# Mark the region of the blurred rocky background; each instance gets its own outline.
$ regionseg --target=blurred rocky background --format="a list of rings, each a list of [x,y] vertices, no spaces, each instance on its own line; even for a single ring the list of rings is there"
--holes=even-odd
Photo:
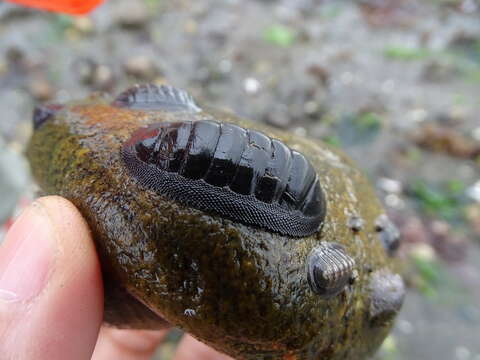
[[[39,12],[0,2],[0,224],[4,223],[0,235],[8,228],[15,210],[32,199],[34,189],[22,153],[31,132],[30,121],[33,106],[39,102],[64,102],[97,91],[116,93],[137,82],[166,82],[188,90],[200,101],[232,109],[240,115],[300,134],[317,138],[343,149],[358,162],[371,179],[390,214],[402,231],[404,240],[399,254],[405,259],[405,275],[410,291],[394,332],[388,337],[376,360],[480,360],[480,118],[480,2],[476,0],[360,0],[356,1],[286,0],[109,0],[88,17],[72,17]],[[179,335],[172,333],[170,342],[159,351],[158,359],[169,359]]]

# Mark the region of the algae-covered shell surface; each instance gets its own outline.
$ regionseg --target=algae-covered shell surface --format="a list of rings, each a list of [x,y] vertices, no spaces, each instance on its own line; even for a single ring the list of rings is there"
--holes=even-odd
[[[46,105],[38,108],[34,115],[34,131],[27,153],[35,177],[44,193],[64,196],[76,205],[90,225],[102,265],[105,287],[105,322],[119,327],[156,329],[168,326],[177,326],[218,350],[238,359],[363,359],[375,351],[388,333],[403,301],[405,289],[393,253],[398,243],[398,233],[386,216],[371,187],[358,169],[344,155],[320,142],[290,134],[239,118],[229,113],[197,105],[192,98],[180,90],[152,85],[132,88],[113,99],[104,95],[93,95],[87,99],[62,105]],[[257,200],[247,193],[252,202],[238,200],[237,208],[252,206],[253,221],[248,221],[226,211],[217,211],[211,199],[207,207],[197,206],[195,193],[191,200],[175,196],[188,176],[177,168],[166,174],[167,165],[151,158],[161,153],[163,160],[173,161],[179,149],[193,154],[193,145],[178,145],[180,134],[172,142],[149,136],[138,137],[138,132],[148,128],[163,129],[167,123],[178,129],[208,121],[223,124],[225,128],[238,128],[265,140],[265,147],[260,147],[250,138],[247,145],[263,149],[274,141],[288,149],[285,154],[300,154],[305,160],[305,176],[298,176],[299,171],[290,166],[287,175],[275,177],[271,173],[281,165],[272,165],[275,155],[264,164],[272,169],[259,174],[261,152],[247,156],[244,150],[238,161],[251,157],[244,168],[253,170],[257,180],[248,191],[258,190],[260,180],[269,175],[271,198],[264,202],[273,209],[272,219],[287,208],[283,221],[310,215],[318,216],[314,228],[309,227],[308,234],[289,233],[289,229],[278,231],[255,220]],[[210,185],[203,187],[199,197],[217,190],[220,197],[231,188]],[[219,160],[220,155],[215,153],[220,141],[218,135],[217,144],[199,147],[213,151],[201,159]],[[125,149],[139,152],[133,161],[125,161]],[[173,192],[164,191],[166,184],[179,180]],[[304,191],[295,199],[295,189]],[[232,164],[220,163],[220,170]],[[290,180],[296,176],[303,184]]]

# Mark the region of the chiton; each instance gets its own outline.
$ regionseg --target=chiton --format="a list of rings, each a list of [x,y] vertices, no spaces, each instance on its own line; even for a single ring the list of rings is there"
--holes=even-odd
[[[126,108],[134,110],[171,111],[185,111],[194,113],[200,111],[200,109],[195,103],[192,97],[185,91],[169,86],[163,85],[159,86],[152,84],[142,84],[130,88],[118,95],[112,105],[118,107]]]
[[[353,276],[353,272],[355,264],[355,260],[347,254],[343,246],[337,243],[324,242],[313,249],[308,257],[307,264],[307,279],[313,292],[324,297],[329,298],[335,296],[341,292],[350,281]]]
[[[318,176],[310,163],[304,155],[288,147],[282,142],[255,130],[243,128],[233,124],[208,120],[154,123],[147,127],[138,129],[122,147],[121,156],[126,167],[132,176],[143,185],[173,200],[201,210],[213,212],[229,219],[295,237],[307,236],[317,231],[325,218],[326,204]]]

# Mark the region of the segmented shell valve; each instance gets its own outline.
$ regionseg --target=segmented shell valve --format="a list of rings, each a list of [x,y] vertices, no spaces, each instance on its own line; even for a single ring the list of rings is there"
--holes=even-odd
[[[295,237],[307,236],[317,231],[325,218],[326,208],[326,200],[320,185],[319,178],[309,160],[302,154],[288,147],[280,141],[269,137],[261,132],[231,124],[208,120],[157,123],[137,130],[122,148],[121,155],[127,169],[140,183],[172,199],[202,210],[214,212],[227,218]]]
[[[336,296],[342,291],[352,278],[355,265],[355,260],[347,254],[343,246],[337,243],[324,242],[313,249],[308,257],[307,263],[308,269],[307,278],[313,292],[317,294],[328,298]]]

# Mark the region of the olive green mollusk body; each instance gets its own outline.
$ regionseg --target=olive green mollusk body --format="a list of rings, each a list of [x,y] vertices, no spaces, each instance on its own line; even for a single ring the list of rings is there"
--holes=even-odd
[[[67,104],[60,108],[35,130],[28,148],[28,155],[36,180],[46,194],[58,194],[72,201],[81,211],[91,228],[102,264],[105,282],[105,321],[116,326],[136,328],[159,328],[171,325],[180,327],[200,340],[237,359],[353,359],[363,359],[376,350],[389,331],[403,299],[403,283],[396,273],[395,260],[388,253],[379,238],[375,222],[384,212],[363,175],[341,154],[322,143],[282,132],[211,109],[195,112],[154,109],[143,110],[111,105],[112,98],[92,97],[86,100]],[[121,159],[121,148],[136,130],[154,123],[206,119],[231,123],[263,132],[305,155],[317,172],[326,200],[326,217],[319,231],[307,237],[290,237],[238,222],[175,202],[142,185],[131,176]],[[313,292],[307,280],[308,257],[312,249],[324,242],[339,243],[355,263],[354,275],[343,291],[334,296],[323,297]],[[349,227],[352,216],[363,220],[361,229]]]

